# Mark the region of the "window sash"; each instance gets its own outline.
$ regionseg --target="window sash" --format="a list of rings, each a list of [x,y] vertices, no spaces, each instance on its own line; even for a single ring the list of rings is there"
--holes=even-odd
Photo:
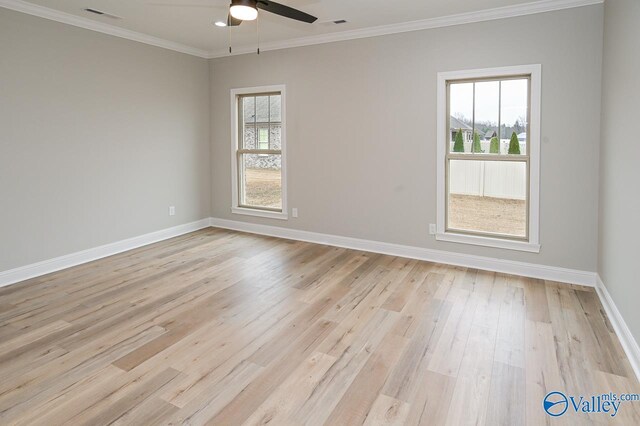
[[[530,232],[529,224],[530,218],[530,163],[529,158],[524,159],[520,158],[506,161],[512,161],[525,163],[526,174],[525,179],[526,190],[525,197],[525,210],[526,214],[525,233],[524,237],[510,234],[505,234],[494,232],[477,231],[454,228],[449,227],[449,221],[450,183],[450,163],[452,160],[463,161],[496,161],[492,158],[482,160],[475,157],[471,158],[462,156],[464,158],[447,158],[445,162],[445,232],[451,232],[460,234],[481,236],[490,237],[496,237],[510,240],[527,242],[530,238],[529,232]],[[519,157],[514,155],[513,157]]]
[[[243,154],[250,154],[265,153],[264,150],[238,150],[236,161],[238,188],[238,207],[243,208],[251,209],[259,211],[261,210],[273,212],[283,212],[283,208],[276,208],[247,204],[244,197],[246,188],[244,175]],[[267,154],[283,156],[280,151],[272,151]],[[282,170],[279,177],[283,180],[282,174]],[[283,195],[281,186],[281,201],[282,199]],[[241,151],[251,151],[249,152],[239,152]]]
[[[531,159],[529,155],[507,154],[469,154],[451,153],[446,155],[446,160],[458,160],[481,161],[500,161],[527,162]]]
[[[237,149],[244,149],[245,147],[244,135],[243,131],[245,127],[253,127],[255,136],[255,145],[259,150],[260,144],[260,128],[264,129],[266,124],[267,132],[267,143],[270,150],[271,146],[271,126],[277,122],[271,122],[271,96],[282,96],[282,92],[266,92],[264,93],[259,93],[241,94],[236,96],[237,108],[237,112],[238,138]],[[267,114],[268,118],[266,122],[260,122],[260,126],[257,120],[257,97],[268,97],[269,101]],[[254,98],[254,107],[253,122],[247,123],[244,120],[244,99],[248,98]]]
[[[239,149],[236,151],[238,155],[245,154],[263,154],[282,155],[282,150],[263,149]]]
[[[448,132],[451,132],[451,114],[450,89],[452,84],[493,82],[495,81],[499,82],[515,80],[527,80],[527,103],[526,150],[526,154],[494,154],[476,153],[472,151],[467,153],[453,153],[460,155],[476,156],[483,155],[496,157],[509,155],[517,157],[530,156],[531,122],[532,78],[532,74],[517,74],[515,75],[479,78],[452,79],[445,82],[446,88],[446,127]],[[499,85],[498,106],[498,140],[501,140],[500,136],[502,121],[502,97],[501,93],[502,89],[502,84]],[[474,83],[472,108],[473,108],[472,115],[472,132],[468,141],[472,142],[472,149],[473,151],[473,137],[476,129],[475,124],[475,84]],[[450,142],[447,138],[447,146],[445,152],[448,156],[451,152]]]

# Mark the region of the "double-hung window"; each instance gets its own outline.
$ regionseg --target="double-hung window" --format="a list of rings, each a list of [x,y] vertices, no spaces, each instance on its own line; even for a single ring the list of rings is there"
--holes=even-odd
[[[438,194],[437,239],[447,241],[535,252],[539,251],[539,162],[540,140],[540,65],[511,67],[438,73]]]
[[[287,219],[286,194],[285,114],[285,90],[284,85],[243,89],[235,89],[231,91],[232,137],[232,209],[233,213],[281,219]]]

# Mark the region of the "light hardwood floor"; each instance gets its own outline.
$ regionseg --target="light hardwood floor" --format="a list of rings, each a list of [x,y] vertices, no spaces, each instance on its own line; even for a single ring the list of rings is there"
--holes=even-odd
[[[640,424],[640,402],[624,404],[615,420],[605,415],[569,414],[553,420],[541,410],[544,394],[556,390],[573,394],[640,393],[640,388],[593,289],[512,276],[211,228],[0,289],[0,424],[48,425],[151,424],[281,425],[478,424],[496,425],[543,424]]]

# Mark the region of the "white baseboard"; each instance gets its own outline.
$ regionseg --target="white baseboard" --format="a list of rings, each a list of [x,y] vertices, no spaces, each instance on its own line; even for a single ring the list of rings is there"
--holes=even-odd
[[[50,273],[67,268],[102,258],[174,237],[205,228],[210,227],[210,219],[206,218],[198,221],[154,232],[139,236],[66,255],[17,268],[0,272],[0,287]]]
[[[211,226],[239,231],[290,239],[328,245],[428,261],[440,263],[486,270],[548,280],[594,287],[596,283],[597,273],[528,263],[451,252],[354,238],[291,229],[215,218],[211,218]]]
[[[607,315],[620,341],[634,371],[640,382],[640,348],[622,316],[603,282],[598,275],[597,280],[596,290]]]
[[[0,272],[0,287],[74,266],[205,228],[210,226],[252,233],[353,249],[447,264],[512,274],[535,278],[594,287],[597,282],[597,273],[500,259],[382,242],[360,239],[250,223],[214,218],[208,218],[194,222],[158,231],[55,258],[9,270]]]

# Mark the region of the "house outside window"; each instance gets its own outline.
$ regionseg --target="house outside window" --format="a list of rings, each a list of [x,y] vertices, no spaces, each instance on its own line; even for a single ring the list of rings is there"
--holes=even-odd
[[[437,240],[447,241],[535,252],[539,252],[539,184],[540,116],[540,65],[523,66],[438,73],[438,184]]]
[[[232,136],[232,213],[280,219],[287,219],[286,192],[285,108],[285,89],[283,85],[231,90]]]

